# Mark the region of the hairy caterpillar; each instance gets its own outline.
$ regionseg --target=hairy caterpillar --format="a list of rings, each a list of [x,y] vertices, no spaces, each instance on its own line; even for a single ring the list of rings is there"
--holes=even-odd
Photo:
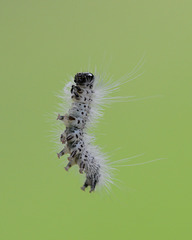
[[[119,88],[119,86],[132,80],[141,75],[141,73],[135,77],[131,77],[140,69],[143,64],[140,59],[140,61],[132,71],[117,82],[105,81],[99,75],[88,72],[83,72],[77,73],[73,79],[64,87],[64,95],[62,99],[64,103],[70,103],[67,112],[63,115],[58,114],[57,119],[62,121],[67,129],[60,135],[60,141],[65,147],[57,154],[59,158],[65,154],[69,154],[68,158],[69,162],[65,168],[68,171],[73,165],[77,165],[79,168],[79,172],[86,175],[86,179],[81,189],[84,190],[90,185],[90,192],[94,191],[97,185],[105,185],[108,189],[113,180],[112,173],[113,169],[112,164],[122,162],[141,155],[139,155],[129,158],[118,160],[112,163],[109,162],[106,155],[102,153],[98,147],[94,145],[94,137],[89,134],[89,130],[102,115],[103,106],[112,101],[126,101],[135,101],[151,97],[137,99],[127,99],[131,96],[121,97],[110,97],[110,94]],[[138,164],[124,165],[121,166],[130,166],[143,164],[162,159],[161,158]]]
[[[89,124],[92,118],[97,117],[95,116],[102,113],[99,110],[98,102],[101,100],[101,96],[98,97],[97,84],[95,76],[91,73],[87,72],[77,73],[74,78],[75,85],[72,85],[70,90],[72,102],[70,108],[66,114],[62,116],[59,113],[57,119],[62,121],[66,127],[65,131],[60,135],[60,141],[65,145],[63,149],[57,154],[59,158],[65,154],[71,155],[68,158],[69,162],[65,168],[67,171],[74,165],[78,165],[80,174],[85,173],[86,175],[86,179],[84,184],[81,189],[84,190],[90,185],[90,192],[94,191],[97,184],[102,182],[106,185],[110,183],[112,180],[109,172],[111,168],[107,164],[106,158],[99,150],[99,148],[91,144],[93,137],[88,135],[87,130]],[[93,108],[93,104],[98,105]],[[100,90],[98,94],[101,94]],[[98,108],[96,112],[95,108]]]

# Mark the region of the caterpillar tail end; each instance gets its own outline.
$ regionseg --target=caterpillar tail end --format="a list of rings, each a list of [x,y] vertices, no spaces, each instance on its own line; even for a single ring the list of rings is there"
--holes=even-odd
[[[90,186],[90,190],[89,193],[90,193],[94,192],[96,185],[92,185],[92,187],[89,183],[88,185],[86,181],[83,186],[82,185],[81,190],[85,191],[85,189],[89,186]]]

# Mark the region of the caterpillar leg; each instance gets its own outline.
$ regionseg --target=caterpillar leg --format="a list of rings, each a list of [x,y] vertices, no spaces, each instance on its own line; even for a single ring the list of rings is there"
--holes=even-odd
[[[71,168],[74,164],[73,165],[71,161],[70,161],[65,168],[66,171],[70,170],[68,169]]]
[[[86,180],[84,184],[81,188],[84,192],[85,190],[88,186],[90,186],[90,191],[89,191],[90,193],[94,191],[96,186],[98,182],[98,178],[97,174],[92,175],[86,176]]]
[[[85,190],[88,186],[91,186],[91,181],[92,183],[91,178],[92,177],[88,176],[87,175],[86,180],[84,184],[81,188],[84,192]],[[95,189],[91,187],[90,193]]]
[[[89,185],[87,182],[87,179],[84,184],[81,188],[84,192],[85,190]]]
[[[90,193],[94,191],[96,186],[97,182],[98,181],[94,180],[91,185],[90,188],[91,186],[90,192],[89,190]]]
[[[69,162],[65,168],[66,171],[70,170],[68,169],[70,168],[74,165],[76,164],[76,159],[71,157],[72,156],[68,157]]]
[[[69,153],[69,151],[66,145],[63,150],[62,150],[58,153],[57,154],[58,158],[59,158],[65,154]]]
[[[65,168],[66,171],[70,170],[68,169],[72,167],[72,164],[69,162]]]
[[[88,186],[85,182],[84,184],[81,188],[84,192],[85,190]],[[91,186],[91,190],[89,191],[90,193],[94,191],[95,190],[95,186]]]
[[[79,167],[79,173],[83,174],[83,173],[85,169],[85,163],[83,162],[82,161],[79,165],[80,169]]]
[[[60,137],[60,142],[61,140],[62,144],[65,144],[67,139],[66,138],[66,133],[64,133],[66,132],[62,133]]]
[[[59,114],[58,113],[57,120],[64,120],[64,116],[62,116]]]

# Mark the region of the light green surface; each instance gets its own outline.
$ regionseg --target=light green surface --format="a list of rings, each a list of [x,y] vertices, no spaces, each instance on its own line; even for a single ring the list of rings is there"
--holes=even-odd
[[[1,191],[0,202],[0,240],[40,240],[81,239],[85,240],[120,239],[140,240],[159,239],[191,239],[191,153],[191,78],[191,41],[191,1],[152,1],[147,0],[131,1],[36,1],[6,1],[0,0],[0,73],[1,123],[0,145],[1,149],[0,186]],[[74,169],[68,173],[60,166],[61,160],[58,160],[49,136],[51,126],[49,114],[57,110],[57,100],[54,94],[64,86],[63,82],[66,77],[84,69],[90,63],[104,69],[116,79],[129,72],[146,51],[144,75],[124,86],[118,95],[130,95],[140,97],[156,95],[163,95],[163,97],[122,104],[117,103],[105,110],[105,115],[97,128],[97,143],[113,156],[112,161],[135,154],[146,153],[141,159],[135,159],[131,163],[141,162],[167,156],[167,159],[150,164],[121,168],[117,175],[119,187],[113,186],[111,194],[81,192],[80,187],[83,182]]]

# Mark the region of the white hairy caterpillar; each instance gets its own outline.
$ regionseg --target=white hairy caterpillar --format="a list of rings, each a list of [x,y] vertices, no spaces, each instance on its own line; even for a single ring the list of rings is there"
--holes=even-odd
[[[79,173],[86,173],[86,179],[84,184],[82,187],[82,191],[90,185],[90,192],[94,191],[95,188],[98,183],[104,182],[106,185],[111,182],[111,178],[109,172],[110,168],[107,167],[107,163],[105,157],[99,151],[98,147],[91,145],[91,137],[87,133],[87,125],[96,115],[101,114],[98,109],[94,109],[92,105],[94,104],[98,105],[96,101],[98,101],[97,96],[96,97],[97,92],[95,80],[95,77],[92,73],[86,72],[82,73],[77,73],[74,78],[75,85],[72,85],[70,90],[72,102],[69,110],[64,116],[58,115],[57,119],[63,121],[66,127],[65,131],[60,135],[60,141],[65,145],[62,151],[57,154],[59,158],[65,154],[71,154],[68,158],[69,162],[65,168],[67,171],[75,164],[79,166]]]
[[[129,97],[109,97],[111,93],[118,89],[120,85],[128,82],[141,75],[131,78],[139,69],[143,64],[138,63],[131,73],[117,82],[110,81],[106,82],[96,74],[93,74],[89,72],[85,72],[77,73],[74,78],[68,83],[64,89],[64,96],[61,98],[66,102],[71,104],[68,106],[68,110],[62,117],[59,113],[57,119],[62,121],[66,127],[65,131],[61,134],[60,139],[61,143],[65,145],[62,151],[57,154],[59,158],[65,154],[70,154],[68,158],[69,162],[65,168],[68,171],[73,165],[77,165],[81,174],[85,173],[86,179],[81,189],[84,190],[90,185],[90,192],[94,191],[97,185],[104,185],[108,188],[113,181],[112,172],[114,163],[122,162],[131,158],[123,159],[110,163],[105,154],[102,153],[98,147],[93,145],[94,137],[89,134],[89,130],[102,115],[103,105],[112,101],[123,101],[127,98],[127,101],[141,100],[139,99],[128,99]],[[150,161],[140,164],[143,164],[161,159],[157,159]],[[125,166],[131,166],[130,164]]]

